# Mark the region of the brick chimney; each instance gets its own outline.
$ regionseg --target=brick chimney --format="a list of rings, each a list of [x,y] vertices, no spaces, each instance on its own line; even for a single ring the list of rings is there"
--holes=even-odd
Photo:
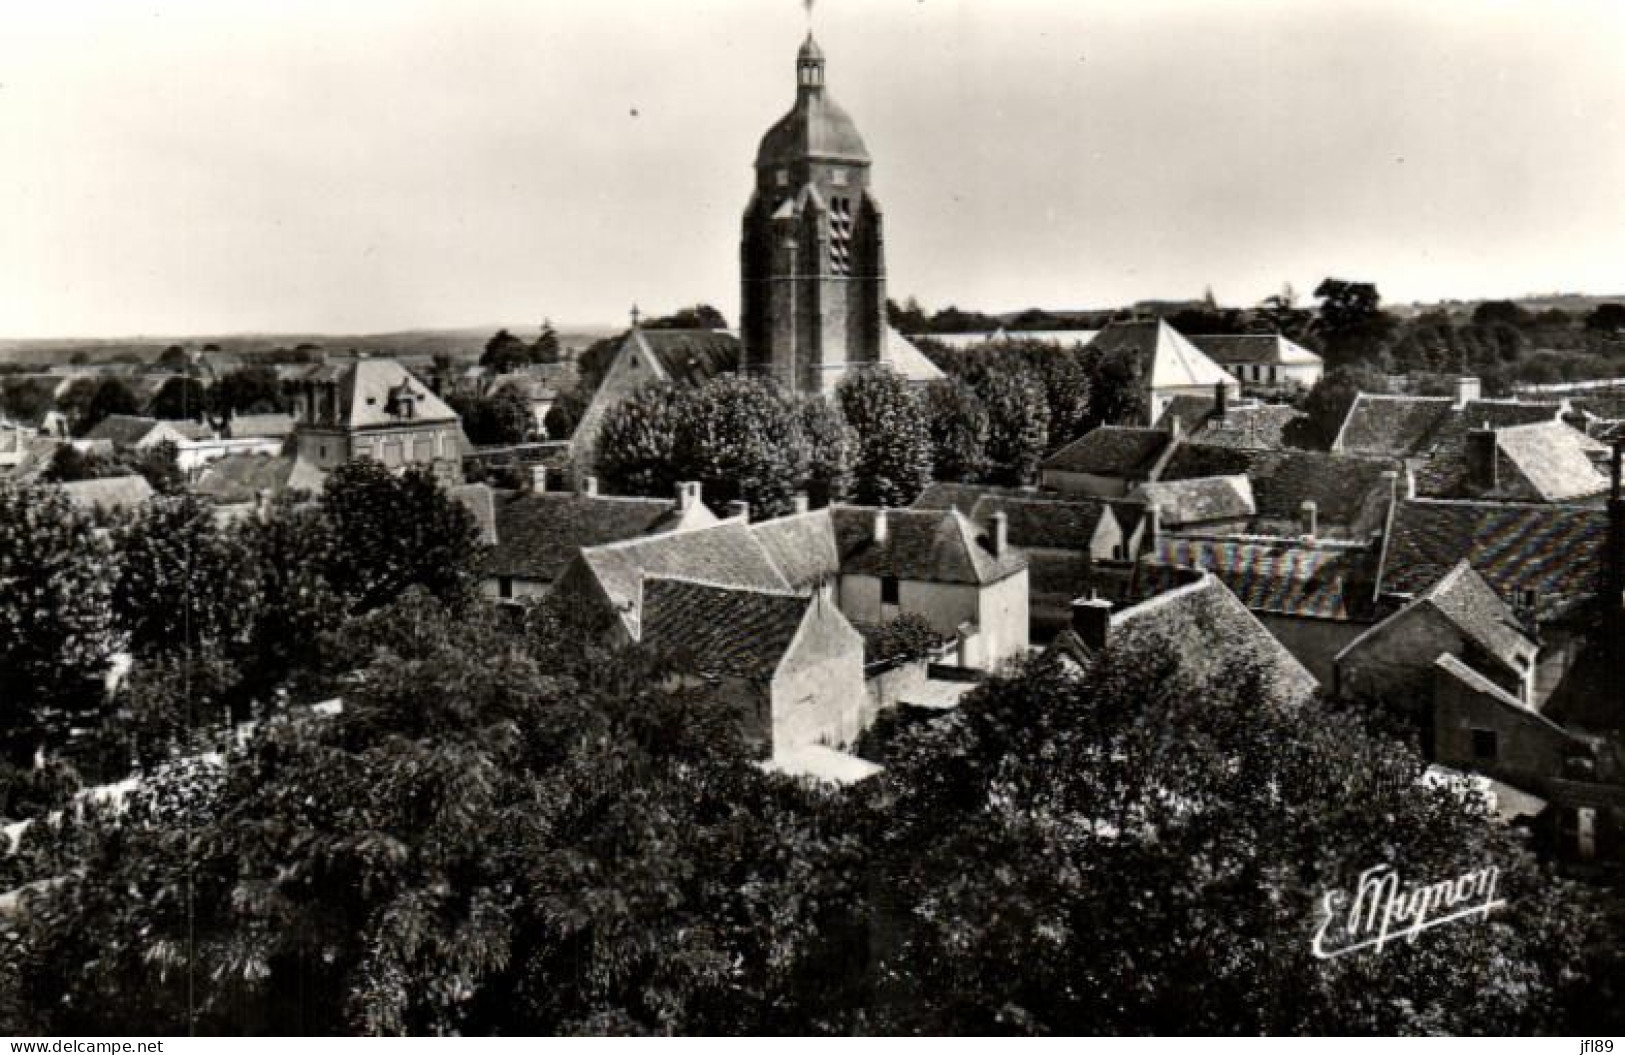
[[[1085,646],[1094,651],[1103,650],[1109,644],[1112,602],[1097,596],[1073,599],[1071,607],[1071,626],[1074,633]]]
[[[1483,427],[1469,432],[1464,450],[1464,457],[1467,480],[1470,486],[1485,491],[1493,491],[1499,487],[1497,436],[1486,421]]]
[[[882,506],[875,514],[872,535],[874,543],[883,544],[889,542],[889,528],[886,509]]]
[[[1222,422],[1226,419],[1229,407],[1229,390],[1227,382],[1221,381],[1215,383],[1214,412],[1217,419]]]
[[[582,479],[581,488],[581,494],[589,496],[596,496],[598,493],[598,479],[594,476],[588,476]]]
[[[1305,500],[1300,507],[1300,521],[1301,533],[1306,542],[1313,544],[1317,536],[1318,520],[1318,506],[1313,500]]]
[[[991,542],[993,555],[999,557],[1004,555],[1008,547],[1008,518],[1006,513],[1001,510],[992,515],[992,523]]]
[[[1478,378],[1471,376],[1459,376],[1455,382],[1455,394],[1454,405],[1457,410],[1464,408],[1468,402],[1476,401],[1481,398],[1481,386]]]
[[[536,493],[546,493],[548,489],[548,470],[545,465],[538,464],[530,466],[530,474],[531,490]]]
[[[693,510],[699,505],[701,499],[702,487],[701,483],[697,481],[684,481],[677,484],[677,504],[679,512],[687,512]]]

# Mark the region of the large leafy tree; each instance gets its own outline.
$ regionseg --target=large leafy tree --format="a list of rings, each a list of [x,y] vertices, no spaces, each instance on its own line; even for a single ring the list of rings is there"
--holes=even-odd
[[[0,750],[13,761],[26,762],[38,746],[59,744],[70,725],[101,706],[101,681],[119,644],[110,601],[117,566],[115,553],[87,515],[76,509],[57,489],[0,483]]]
[[[853,478],[853,463],[859,443],[856,432],[847,424],[840,411],[830,400],[810,395],[798,401],[798,423],[808,456],[807,485],[824,502],[838,501],[845,498],[851,490]]]
[[[523,392],[512,386],[506,386],[492,395],[483,397],[452,397],[451,404],[460,415],[465,433],[473,443],[484,445],[504,445],[522,443],[529,437],[533,424],[533,418],[529,402]]]
[[[680,400],[673,456],[680,478],[704,481],[706,492],[717,500],[744,499],[761,516],[777,516],[790,509],[795,491],[808,478],[810,462],[801,424],[802,412],[793,398],[769,379],[724,374],[684,393]]]
[[[1305,417],[1294,420],[1283,437],[1294,446],[1316,450],[1328,450],[1335,440],[1354,401],[1360,392],[1379,393],[1387,392],[1387,383],[1381,374],[1371,369],[1345,366],[1334,368],[1324,373],[1304,398],[1300,408],[1305,412]]]
[[[209,391],[200,380],[189,377],[174,377],[164,383],[154,396],[148,408],[148,413],[155,418],[177,420],[196,420],[203,417],[211,406]]]
[[[1327,357],[1338,364],[1373,357],[1380,351],[1396,326],[1395,319],[1381,309],[1380,295],[1374,283],[1327,278],[1316,289],[1314,294],[1321,302],[1318,310],[1320,329]]]
[[[980,481],[987,468],[986,446],[989,432],[988,415],[975,391],[957,379],[948,378],[928,385],[923,394],[925,411],[932,441],[934,474],[937,480],[963,482]]]
[[[599,434],[595,471],[606,484],[622,493],[668,496],[681,478],[675,460],[681,392],[669,385],[650,384],[618,403],[605,414]]]
[[[899,507],[911,503],[931,480],[932,437],[922,402],[900,375],[886,369],[852,374],[837,387],[837,400],[844,418],[857,433],[858,446],[854,469],[854,494],[859,503]]]
[[[1049,407],[1042,384],[1025,371],[999,368],[985,371],[978,382],[978,395],[987,412],[989,425],[986,452],[991,465],[990,476],[997,482],[1020,485],[1031,482],[1049,446]]]
[[[354,611],[366,611],[386,605],[414,586],[421,586],[449,604],[466,602],[475,584],[475,566],[480,554],[477,532],[470,512],[447,493],[426,468],[414,466],[397,475],[371,459],[359,459],[339,467],[327,477],[320,504],[336,541],[324,574],[327,581]]]
[[[210,390],[210,404],[216,415],[270,413],[288,411],[290,405],[275,371],[265,366],[246,366],[225,374]]]
[[[75,383],[64,395],[61,408],[71,416],[75,434],[84,435],[107,417],[114,415],[131,415],[139,413],[140,405],[135,395],[125,383],[115,378],[106,378],[96,382],[84,381]]]

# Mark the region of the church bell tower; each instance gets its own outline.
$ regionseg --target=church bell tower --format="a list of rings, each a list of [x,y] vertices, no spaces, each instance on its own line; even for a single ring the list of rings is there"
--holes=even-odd
[[[770,375],[795,392],[830,393],[847,373],[882,362],[886,337],[885,268],[881,210],[869,190],[870,156],[852,120],[827,93],[823,53],[809,32],[796,61],[797,94],[794,106],[762,139],[755,162],[756,186],[744,217],[741,250],[742,297],[741,332],[746,369]]]

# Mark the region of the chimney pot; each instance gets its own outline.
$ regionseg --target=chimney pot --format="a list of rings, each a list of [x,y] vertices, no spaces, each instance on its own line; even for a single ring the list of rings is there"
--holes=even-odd
[[[1148,543],[1153,550],[1159,544],[1162,532],[1162,512],[1159,504],[1153,503],[1147,506],[1146,513],[1149,537]]]
[[[873,541],[877,543],[885,543],[889,541],[889,528],[886,509],[883,507],[878,509],[875,515],[873,529]]]
[[[1481,388],[1479,378],[1471,376],[1461,376],[1456,379],[1455,390],[1455,408],[1459,410],[1464,408],[1468,402],[1476,401],[1481,398]]]
[[[1491,492],[1498,487],[1498,455],[1497,434],[1487,427],[1473,430],[1469,433],[1465,450],[1465,466],[1469,483],[1476,488]]]
[[[794,512],[798,514],[805,513],[809,510],[809,498],[806,491],[797,491],[793,497],[793,506]]]
[[[1227,416],[1229,401],[1229,390],[1227,382],[1221,381],[1215,383],[1215,416],[1222,422]]]
[[[1072,628],[1074,633],[1083,644],[1093,651],[1103,650],[1109,644],[1112,603],[1108,600],[1094,596],[1074,599],[1072,603]]]
[[[548,471],[546,465],[531,465],[530,474],[532,489],[535,493],[545,493],[548,489]]]
[[[584,495],[591,496],[596,496],[598,493],[598,479],[594,475],[583,478],[581,490]]]
[[[690,511],[698,505],[701,495],[701,483],[697,481],[682,481],[677,486],[677,494],[678,510],[685,512]]]
[[[1307,500],[1302,503],[1300,508],[1302,532],[1307,541],[1312,543],[1317,536],[1318,520],[1318,506],[1313,500]]]
[[[1008,546],[1008,516],[1003,510],[993,513],[992,520],[992,551],[995,556],[1003,556]]]

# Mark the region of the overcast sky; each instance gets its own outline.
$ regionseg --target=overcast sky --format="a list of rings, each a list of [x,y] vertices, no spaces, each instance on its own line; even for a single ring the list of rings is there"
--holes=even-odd
[[[758,138],[794,99],[793,59],[807,22],[798,0],[210,0],[6,0],[0,7],[0,336],[388,329],[539,320],[620,323],[633,301],[655,311],[705,299],[737,315],[737,239]],[[1254,302],[1290,280],[1305,296],[1327,273],[1376,281],[1388,301],[1558,291],[1625,293],[1625,3],[1604,0],[820,0],[813,19],[828,58],[828,84],[865,134],[886,219],[891,295],[986,309],[1106,306],[1141,298],[1198,296],[1209,284],[1223,302]]]

